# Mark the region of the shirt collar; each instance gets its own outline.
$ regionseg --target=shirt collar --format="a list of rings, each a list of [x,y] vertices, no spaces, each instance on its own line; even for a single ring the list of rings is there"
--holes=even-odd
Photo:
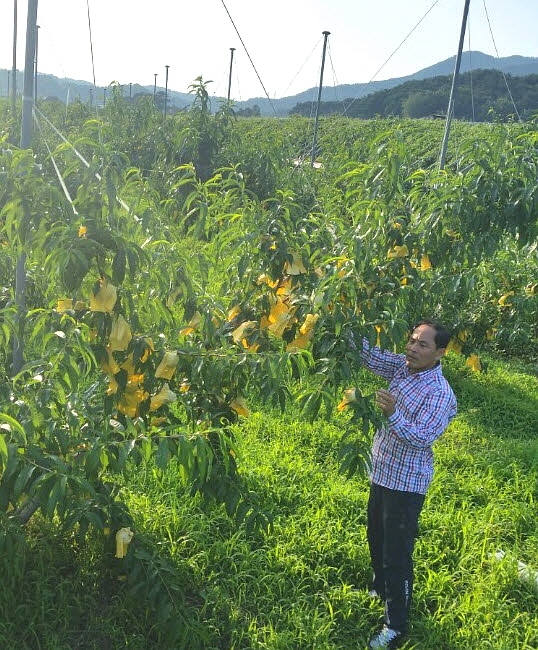
[[[414,376],[418,377],[422,379],[427,379],[429,376],[438,374],[441,369],[441,364],[438,360],[433,367],[419,372],[413,373],[408,372],[409,376]]]

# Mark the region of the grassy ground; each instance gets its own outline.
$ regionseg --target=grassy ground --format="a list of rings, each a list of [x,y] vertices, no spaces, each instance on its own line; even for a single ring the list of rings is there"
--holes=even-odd
[[[338,473],[338,451],[342,429],[338,420],[305,424],[289,414],[255,413],[237,428],[241,471],[247,488],[273,521],[268,530],[249,532],[228,518],[222,508],[202,503],[178,488],[172,467],[164,476],[149,466],[128,480],[122,493],[135,519],[136,536],[126,561],[113,560],[114,538],[98,535],[82,542],[36,520],[31,524],[25,539],[6,537],[1,558],[3,587],[0,591],[0,647],[36,650],[93,649],[314,650],[347,650],[366,647],[367,639],[380,623],[381,606],[366,596],[369,571],[365,532],[366,477],[346,478]],[[436,445],[437,471],[424,508],[416,550],[416,585],[411,634],[404,647],[408,650],[529,650],[538,646],[538,592],[518,577],[516,559],[538,570],[538,423],[538,376],[535,366],[490,360],[487,373],[479,375],[464,367],[459,358],[450,357],[444,366],[459,399],[459,415]],[[142,575],[144,587],[136,591],[132,577]],[[502,562],[493,558],[497,550],[507,553]],[[374,382],[365,374],[365,385]]]

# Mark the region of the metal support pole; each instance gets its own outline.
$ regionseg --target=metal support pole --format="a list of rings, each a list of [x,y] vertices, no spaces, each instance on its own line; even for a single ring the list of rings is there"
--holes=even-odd
[[[323,31],[324,39],[322,59],[320,77],[320,81],[319,85],[315,119],[313,142],[312,146],[311,157],[311,165],[314,166],[315,159],[316,155],[317,134],[319,118],[319,111],[321,96],[323,80],[324,68],[326,52],[327,40],[330,33],[329,31]]]
[[[21,144],[21,149],[29,149],[31,146],[34,97],[33,98],[35,69],[34,66],[37,11],[38,0],[28,0],[28,1],[25,65],[24,76],[22,107]]]
[[[35,41],[36,33],[38,0],[29,0],[28,5],[24,80],[22,114],[21,139],[21,149],[30,149],[32,140],[34,72]],[[24,340],[26,275],[25,265],[26,259],[26,253],[22,249],[17,261],[15,277],[15,298],[17,307],[16,326],[16,333],[13,348],[12,372],[15,376],[21,369],[24,361]]]
[[[468,15],[470,0],[465,0],[465,3],[461,28],[458,50],[452,82],[445,124],[445,130],[442,145],[439,164],[439,169],[444,169],[447,148],[451,124],[453,116],[456,81],[459,73],[464,40]]]
[[[169,65],[165,65],[166,72],[165,75],[165,90],[164,111],[164,117],[166,118],[167,113],[168,93],[168,85]]]
[[[154,107],[156,103],[156,95],[157,81],[157,77],[158,73],[154,73],[154,82],[153,99],[153,103]]]
[[[18,5],[17,0],[14,0],[14,16],[13,39],[13,51],[12,74],[13,79],[12,82],[12,95],[11,100],[12,114],[14,114],[16,109],[17,78],[17,66],[16,62],[17,44],[17,27],[18,23],[17,16],[17,7]]]
[[[38,105],[37,104],[38,92],[38,50],[39,30],[40,26],[36,24],[35,47],[35,59],[34,82],[34,104]]]
[[[230,102],[231,92],[232,70],[234,54],[235,48],[231,47],[230,50],[231,54],[230,58],[229,77],[228,86],[227,99],[228,105]]]

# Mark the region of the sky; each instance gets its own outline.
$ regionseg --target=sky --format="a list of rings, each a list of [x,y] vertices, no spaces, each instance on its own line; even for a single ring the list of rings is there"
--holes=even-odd
[[[465,0],[150,0],[38,0],[38,72],[107,86],[112,83],[165,87],[168,66],[168,90],[189,93],[189,86],[200,76],[206,83],[210,96],[226,97],[229,89],[231,100],[242,101],[256,97],[282,98],[319,87],[321,80],[324,89],[343,84],[364,83],[405,76],[456,55],[458,50]],[[516,55],[538,57],[538,0],[471,0],[463,52],[478,51],[497,57]],[[13,61],[14,9],[17,5],[17,69],[24,69],[28,0],[0,0],[0,69],[12,70]],[[331,32],[325,40],[324,31]]]

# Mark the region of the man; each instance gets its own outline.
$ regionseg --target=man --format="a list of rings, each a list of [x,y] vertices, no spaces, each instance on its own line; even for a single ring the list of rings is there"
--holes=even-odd
[[[364,365],[390,382],[388,388],[376,392],[376,403],[387,418],[387,423],[377,431],[373,440],[367,520],[367,535],[373,573],[370,595],[381,598],[385,604],[385,625],[369,642],[369,648],[394,648],[402,641],[408,629],[408,619],[413,590],[413,547],[418,528],[418,520],[433,473],[433,459],[432,444],[444,431],[456,414],[456,397],[443,375],[440,363],[450,339],[450,335],[443,325],[432,320],[423,320],[415,326],[405,348],[405,354],[397,354],[371,346],[364,339],[361,355]]]

